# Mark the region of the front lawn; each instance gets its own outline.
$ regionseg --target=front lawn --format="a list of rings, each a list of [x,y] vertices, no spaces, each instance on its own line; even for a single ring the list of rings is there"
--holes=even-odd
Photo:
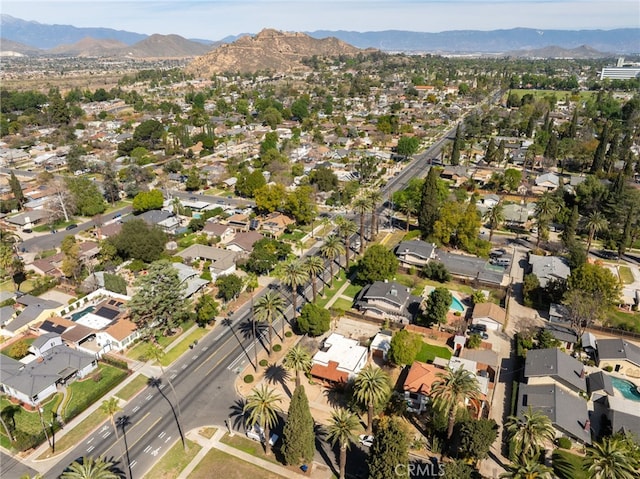
[[[42,425],[43,420],[47,425],[53,421],[53,412],[58,412],[59,406],[62,399],[62,394],[58,393],[50,397],[46,402],[42,403],[42,421],[40,414],[37,410],[30,411],[9,401],[6,397],[0,397],[0,410],[3,410],[9,406],[13,406],[15,423],[16,434],[19,443],[13,445],[21,450],[40,444],[45,438]],[[9,442],[5,434],[4,428],[0,428],[0,441],[4,447],[9,447]]]
[[[168,366],[174,361],[188,350],[190,345],[195,341],[200,339],[207,334],[209,330],[205,328],[198,327],[183,339],[174,347],[163,356],[160,361],[163,366]]]
[[[416,361],[428,363],[432,363],[435,357],[439,357],[447,360],[451,358],[452,354],[449,348],[443,346],[439,346],[433,345],[427,343],[423,343],[421,348],[419,352],[416,357]]]
[[[354,284],[350,284],[345,290],[343,293],[344,296],[347,296],[353,298],[362,290],[362,286]]]
[[[343,311],[347,311],[351,309],[353,306],[353,301],[340,297],[335,301],[331,307],[335,309]]]
[[[619,266],[618,269],[620,280],[625,284],[630,284],[634,282],[634,277],[631,270],[628,266]]]

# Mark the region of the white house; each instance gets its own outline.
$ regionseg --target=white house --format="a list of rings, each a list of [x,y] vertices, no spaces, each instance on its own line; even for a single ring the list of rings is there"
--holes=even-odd
[[[502,328],[506,321],[506,311],[495,303],[489,302],[475,304],[472,315],[472,324],[481,325],[485,325],[488,330],[498,331]]]
[[[324,340],[322,348],[313,357],[312,362],[313,364],[310,372],[312,376],[331,382],[346,382],[355,377],[366,364],[368,356],[368,351],[366,347],[360,345],[358,341],[353,339],[347,338],[337,333],[333,333]]]

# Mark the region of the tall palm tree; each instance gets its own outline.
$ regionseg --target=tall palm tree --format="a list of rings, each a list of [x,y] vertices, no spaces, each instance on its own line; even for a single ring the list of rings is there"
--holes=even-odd
[[[369,199],[366,195],[362,195],[354,199],[352,205],[355,210],[360,216],[360,244],[359,253],[362,254],[364,250],[365,240],[365,214],[371,210],[371,203]]]
[[[249,427],[253,428],[256,424],[260,426],[264,432],[265,442],[265,451],[268,456],[271,451],[271,446],[269,442],[270,436],[270,429],[276,424],[277,420],[278,405],[282,398],[272,389],[268,389],[267,384],[262,384],[259,388],[255,387],[247,398],[243,409],[243,413],[248,413],[246,420]]]
[[[337,229],[338,234],[342,239],[344,243],[345,251],[345,269],[348,270],[350,265],[350,239],[353,234],[357,232],[358,228],[355,222],[342,216],[335,217],[335,222]]]
[[[338,236],[332,234],[326,237],[324,243],[320,249],[321,255],[329,260],[330,274],[330,286],[334,285],[333,284],[334,276],[334,263],[335,259],[340,257],[345,251],[344,245]]]
[[[448,422],[447,439],[451,439],[457,413],[460,408],[464,408],[467,400],[477,399],[480,395],[478,381],[472,373],[462,368],[454,370],[448,369],[444,372],[437,375],[438,379],[432,384],[431,393],[435,406],[448,414]]]
[[[65,472],[61,475],[61,479],[118,479],[119,476],[111,470],[114,464],[101,458],[83,457],[81,463],[77,461],[73,462]]]
[[[305,284],[309,278],[309,275],[303,262],[299,259],[294,259],[282,264],[280,268],[278,268],[277,275],[279,277],[283,284],[290,288],[292,295],[293,317],[295,320],[297,313],[297,295],[298,287]],[[283,335],[284,333],[284,322],[283,324]]]
[[[554,197],[550,193],[546,192],[537,200],[535,208],[535,216],[538,227],[537,248],[539,246],[540,241],[550,222],[558,210],[559,206]]]
[[[553,478],[552,469],[545,465],[540,463],[538,460],[528,456],[520,457],[514,462],[507,466],[507,471],[499,476],[500,478],[509,479],[549,479]]]
[[[273,345],[272,342],[272,335],[273,323],[279,319],[282,319],[283,323],[283,339],[284,337],[284,320],[286,304],[284,298],[274,291],[268,291],[256,301],[254,308],[254,320],[266,323],[268,328],[269,348],[268,355],[270,356]]]
[[[408,197],[397,206],[399,210],[406,215],[406,232],[410,231],[409,230],[411,219],[412,216],[417,214],[418,210],[418,205],[413,198]]]
[[[325,264],[322,258],[318,256],[314,255],[315,256],[309,256],[304,263],[307,271],[312,280],[312,284],[313,300],[315,303],[317,296],[317,277],[325,271]]]
[[[295,345],[287,352],[283,359],[283,364],[286,368],[293,369],[296,375],[295,379],[296,389],[300,384],[301,380],[300,375],[301,372],[308,372],[312,366],[312,359],[310,353],[300,345]]]
[[[504,213],[504,207],[501,200],[496,205],[486,212],[484,219],[489,223],[490,233],[489,240],[491,243],[494,232],[500,225],[505,220]]]
[[[532,410],[530,406],[529,409],[520,416],[510,416],[507,421],[505,429],[514,445],[514,451],[517,456],[524,455],[537,458],[539,451],[543,448],[546,443],[551,443],[555,437],[555,430],[551,421],[545,414],[538,410]]]
[[[101,403],[100,408],[101,411],[108,415],[113,428],[117,439],[119,439],[119,437],[114,417],[116,413],[120,411],[119,401],[117,397],[112,397],[105,400]]]
[[[371,219],[371,236],[378,233],[377,210],[377,206],[382,199],[382,195],[380,190],[372,189],[366,192],[366,196],[370,203]]]
[[[605,437],[600,443],[595,443],[587,449],[585,461],[590,478],[597,479],[630,479],[638,477],[638,469],[640,466],[638,460],[630,450],[629,446],[624,440],[619,437]]]
[[[365,404],[368,409],[367,434],[371,434],[375,405],[386,398],[390,391],[390,380],[388,375],[381,369],[372,365],[366,365],[356,377],[354,384],[354,397],[359,401]]]
[[[357,440],[354,431],[358,430],[359,422],[357,416],[348,410],[340,408],[333,411],[329,425],[327,427],[327,438],[331,441],[332,445],[339,444],[340,450],[339,466],[340,472],[339,478],[344,479],[346,466],[346,453],[351,444]]]
[[[596,234],[604,230],[608,227],[608,222],[605,216],[599,211],[594,211],[588,216],[585,225],[589,233],[586,253],[589,254],[592,242]]]

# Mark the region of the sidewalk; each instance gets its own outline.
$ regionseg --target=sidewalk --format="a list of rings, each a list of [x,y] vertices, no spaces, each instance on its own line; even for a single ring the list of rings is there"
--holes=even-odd
[[[319,468],[314,464],[311,468],[310,474],[301,474],[295,473],[289,469],[257,457],[225,444],[219,441],[224,437],[226,430],[219,427],[210,440],[197,433],[199,428],[187,432],[186,437],[203,447],[194,458],[180,474],[177,479],[188,479],[194,470],[211,449],[215,448],[248,463],[253,464],[266,470],[285,478],[296,479],[307,479],[311,478],[320,479],[330,479],[333,474],[329,469]]]

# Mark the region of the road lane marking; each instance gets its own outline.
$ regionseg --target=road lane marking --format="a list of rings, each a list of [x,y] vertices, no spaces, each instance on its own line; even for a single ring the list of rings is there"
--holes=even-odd
[[[200,356],[196,354],[196,356],[195,354],[192,358],[192,360],[195,360]]]
[[[168,436],[165,441],[165,445],[170,439],[171,441],[172,436]]]
[[[170,377],[170,379],[175,379],[175,378],[177,375],[177,373],[173,373]]]
[[[185,370],[188,366],[187,364],[183,364],[181,368],[183,370]]]
[[[102,437],[105,439],[109,437],[111,435],[111,431],[107,431]]]
[[[161,439],[167,434],[165,433],[167,432],[163,431],[157,436]]]
[[[135,467],[136,463],[137,465],[137,460],[135,460],[131,462],[129,466],[131,468]]]
[[[150,414],[148,411],[140,420],[135,423],[129,428],[127,430],[127,434],[141,424]],[[108,456],[108,452],[120,441],[115,441],[103,454],[104,456]],[[117,457],[118,461],[123,458],[123,454],[121,451]],[[152,425],[151,428],[162,419],[158,418]],[[137,443],[143,437],[141,436],[138,440],[133,443],[129,448],[130,449],[132,448],[133,444]],[[148,429],[143,435],[147,433]]]
[[[147,401],[151,399],[153,396],[152,394],[148,394],[150,395],[146,396],[145,400],[147,400]]]
[[[91,437],[91,439],[87,441],[87,444],[90,444],[95,438],[96,437]]]
[[[202,349],[203,351],[207,351],[209,348],[209,346],[203,346]]]
[[[88,447],[86,451],[89,453],[96,448],[93,445],[89,447],[89,449]]]
[[[138,405],[136,406],[132,409],[133,414],[134,413],[137,412],[140,408],[140,406]]]
[[[149,445],[142,451],[145,453],[147,453],[150,449],[151,451],[152,446],[150,445]]]

